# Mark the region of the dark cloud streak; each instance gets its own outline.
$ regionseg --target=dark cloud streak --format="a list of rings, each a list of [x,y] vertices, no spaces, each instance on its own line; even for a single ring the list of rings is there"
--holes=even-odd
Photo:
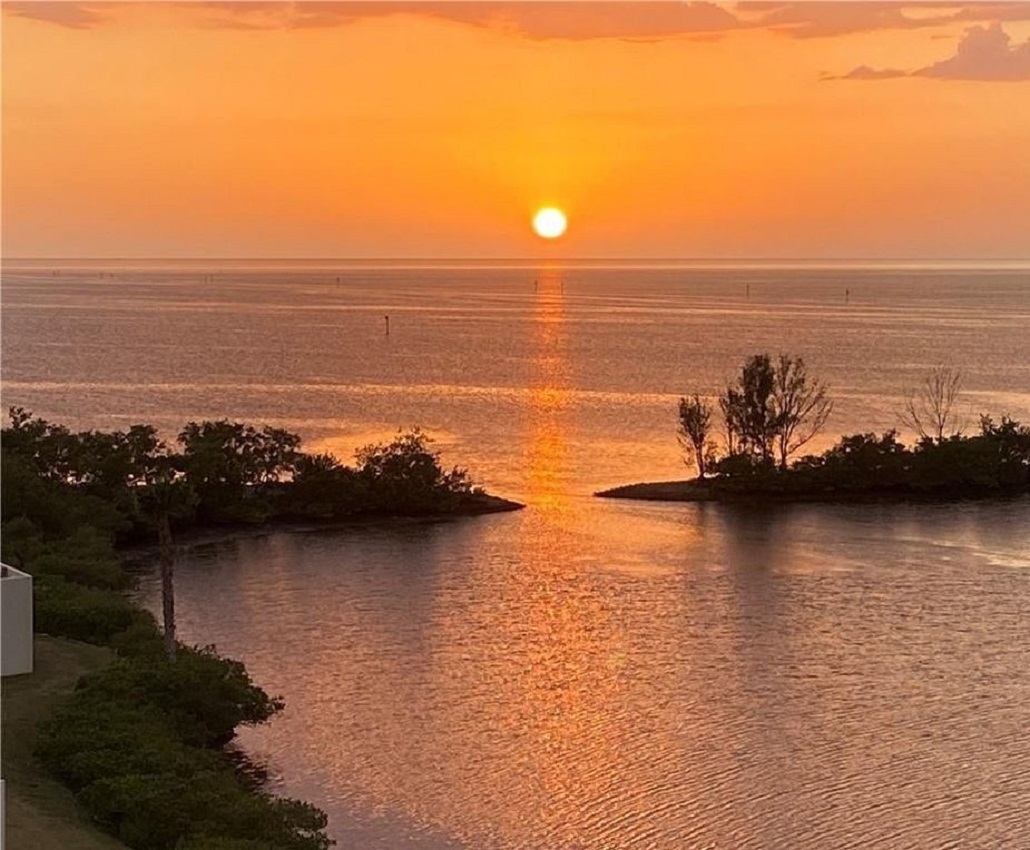
[[[5,14],[42,21],[73,29],[87,29],[105,23],[108,17],[106,12],[110,10],[112,4],[102,3],[54,2],[3,2],[2,10]]]
[[[1020,44],[1013,45],[1010,37],[997,22],[986,27],[977,26],[968,29],[960,41],[954,55],[928,66],[910,71],[890,69],[875,69],[862,65],[843,75],[824,75],[823,80],[879,80],[906,77],[915,77],[948,80],[1003,82],[1030,82],[1030,39]]]
[[[682,2],[666,0],[634,0],[630,2],[520,2],[477,0],[438,2],[271,2],[264,0],[208,0],[204,2],[175,4],[175,8],[193,16],[197,26],[247,30],[303,29],[346,26],[362,20],[401,15],[411,15],[513,33],[532,40],[585,40],[609,38],[645,43],[679,37],[712,40],[741,29],[767,29],[792,38],[825,38],[865,32],[930,28],[956,22],[1030,20],[1030,2],[959,3],[943,1],[918,4],[922,14],[910,14],[914,3],[884,2],[775,2],[755,0],[728,5],[709,2]],[[86,2],[4,2],[3,12],[79,30],[99,26],[113,19],[122,3]]]

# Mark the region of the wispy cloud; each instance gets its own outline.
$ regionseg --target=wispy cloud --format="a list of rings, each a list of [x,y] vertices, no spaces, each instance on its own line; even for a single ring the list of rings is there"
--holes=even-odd
[[[1030,20],[1030,2],[993,2],[965,3],[943,0],[916,3],[894,2],[771,2],[765,0],[753,0],[736,4],[739,15],[748,17],[752,24],[798,38],[822,38],[877,31],[925,29],[958,22],[1005,21]]]
[[[735,4],[673,0],[630,0],[626,2],[593,2],[520,0],[461,0],[457,2],[428,2],[409,0],[339,2],[335,0],[290,2],[259,0],[208,0],[204,2],[144,4],[67,0],[63,2],[3,2],[3,12],[80,30],[103,25],[116,18],[119,9],[134,5],[150,5],[188,17],[199,26],[247,30],[305,29],[347,26],[361,20],[402,15],[413,15],[505,31],[533,40],[583,40],[613,38],[647,41],[683,37],[713,39],[741,29],[765,29],[798,39],[825,38],[866,32],[931,28],[957,22],[989,22],[1030,20],[1030,2],[936,2],[782,2],[755,0]]]
[[[938,14],[913,16],[905,11],[912,5],[893,2],[743,2],[736,6],[741,13],[751,12],[760,15],[755,20],[756,25],[799,38],[819,38],[882,30],[927,28],[946,22],[955,14],[933,7]]]
[[[827,80],[876,80],[887,79],[910,76],[909,72],[896,69],[876,69],[866,65],[862,65],[845,74],[839,75],[824,74],[822,79]]]
[[[111,4],[103,3],[57,2],[2,2],[2,13],[48,22],[71,29],[87,29],[103,23],[107,20],[106,12],[110,10]]]
[[[206,27],[249,30],[302,29],[345,26],[361,20],[403,15],[412,15],[511,32],[533,40],[561,39],[580,40],[607,38],[636,39],[658,39],[695,35],[721,35],[744,25],[727,6],[709,2],[669,2],[665,0],[635,0],[631,2],[515,2],[484,0],[460,2],[422,2],[418,0],[394,0],[390,2],[268,2],[259,0],[212,0],[174,5],[175,11]],[[118,10],[137,3],[72,2],[4,2],[3,12],[73,28],[87,28],[105,24],[115,18]]]
[[[953,20],[958,21],[980,22],[987,21],[1000,22],[1023,21],[1030,20],[1030,3],[1024,2],[1010,2],[998,3],[984,2],[964,7],[954,16]]]
[[[727,7],[708,2],[668,2],[664,0],[611,3],[555,2],[417,2],[410,2],[305,2],[285,4],[265,3],[211,2],[200,4],[207,25],[236,28],[302,28],[346,25],[362,19],[403,15],[414,15],[510,32],[535,40],[584,40],[604,38],[657,39],[696,34],[722,34],[743,25]]]
[[[909,71],[892,69],[876,69],[862,65],[843,75],[824,75],[823,80],[878,80],[905,77],[916,77],[952,80],[1013,82],[1030,80],[1030,38],[1020,44],[1013,44],[1011,39],[998,22],[986,27],[977,26],[967,29],[959,43],[955,55],[925,67]]]
[[[969,29],[959,44],[954,56],[917,71],[914,75],[944,79],[1020,81],[1030,81],[1030,38],[1021,44],[1012,44],[1010,37],[997,22],[987,27],[974,27]]]

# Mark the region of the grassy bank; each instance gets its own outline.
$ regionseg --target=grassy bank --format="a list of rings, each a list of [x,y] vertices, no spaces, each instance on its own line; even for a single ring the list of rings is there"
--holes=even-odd
[[[37,740],[39,723],[70,696],[79,677],[100,671],[113,660],[110,650],[76,641],[37,636],[35,640],[35,668],[32,674],[4,679],[2,690],[2,767],[7,789],[6,812],[7,847],[39,850],[125,850],[124,846],[98,829],[70,791],[47,774],[33,755]]]

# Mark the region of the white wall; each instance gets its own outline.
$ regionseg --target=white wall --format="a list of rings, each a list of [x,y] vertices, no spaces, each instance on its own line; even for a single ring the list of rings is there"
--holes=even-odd
[[[31,576],[8,566],[2,565],[7,577],[0,578],[0,653],[2,660],[0,673],[4,676],[31,673],[33,668],[33,597]]]

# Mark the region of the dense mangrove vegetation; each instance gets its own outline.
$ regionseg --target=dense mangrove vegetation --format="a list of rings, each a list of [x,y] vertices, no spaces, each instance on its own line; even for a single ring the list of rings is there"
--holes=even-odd
[[[7,520],[31,509],[48,530],[73,530],[85,522],[125,540],[152,536],[163,515],[177,528],[259,524],[279,520],[336,520],[362,516],[416,516],[479,513],[519,507],[473,486],[465,469],[444,469],[427,436],[418,429],[399,434],[394,440],[358,449],[356,466],[347,466],[331,455],[302,452],[300,437],[285,430],[222,420],[187,423],[172,447],[160,439],[154,426],[136,424],[124,431],[73,431],[12,407],[10,426],[3,430],[3,512]]]
[[[901,442],[898,431],[846,435],[823,454],[795,455],[825,427],[833,408],[826,385],[811,378],[802,359],[782,356],[775,360],[765,354],[752,356],[715,404],[697,394],[679,400],[678,435],[687,463],[698,470],[697,477],[690,480],[634,484],[603,491],[600,496],[672,501],[954,499],[1017,495],[1030,492],[1030,428],[1004,416],[999,422],[984,413],[974,433],[965,434],[957,407],[961,386],[961,373],[944,367],[935,368],[908,396],[897,417],[917,437],[911,445]],[[716,407],[721,415],[721,432],[717,427]]]
[[[444,470],[425,435],[417,430],[360,450],[353,468],[328,455],[303,454],[299,437],[286,431],[223,421],[188,424],[178,436],[176,450],[164,443],[152,426],[136,425],[125,431],[76,433],[15,408],[0,442],[4,560],[33,574],[36,631],[113,648],[117,662],[81,680],[72,698],[40,726],[36,756],[72,790],[97,823],[136,850],[320,850],[329,846],[324,813],[305,803],[273,796],[236,768],[224,749],[240,725],[263,723],[283,708],[283,701],[255,686],[241,663],[219,656],[213,648],[187,646],[174,639],[174,619],[164,617],[165,629],[123,593],[132,583],[118,556],[118,543],[152,540],[163,530],[250,525],[290,519],[318,520],[391,515],[418,516],[472,513],[517,507],[473,488],[464,469]]]

